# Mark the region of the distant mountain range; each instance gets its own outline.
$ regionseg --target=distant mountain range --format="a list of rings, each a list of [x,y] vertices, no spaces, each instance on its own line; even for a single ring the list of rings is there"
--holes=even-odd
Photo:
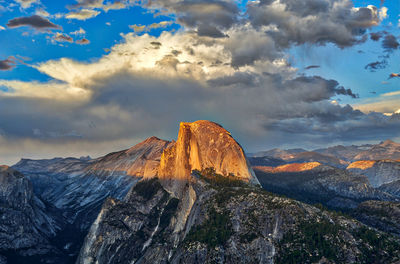
[[[302,149],[288,149],[290,150],[274,149],[260,152],[250,155],[250,162],[256,166],[276,166],[288,163],[319,162],[323,164],[341,168],[345,168],[352,162],[362,160],[380,160],[385,159],[400,160],[400,144],[390,140],[385,141],[375,145],[368,144],[359,146],[351,145],[353,146],[342,146],[342,145],[309,151]]]
[[[209,121],[199,121],[192,123],[181,123],[177,141],[167,141],[152,137],[130,148],[95,159],[85,158],[58,158],[47,160],[22,160],[12,167],[0,167],[0,263],[204,263],[393,263],[400,260],[400,228],[398,224],[400,191],[399,164],[395,159],[400,151],[399,144],[389,140],[377,145],[337,147],[311,151],[301,149],[283,150],[276,149],[256,154],[248,159],[240,146],[222,126]],[[343,211],[349,215],[338,213],[331,209]],[[365,161],[357,161],[358,158],[369,158]]]

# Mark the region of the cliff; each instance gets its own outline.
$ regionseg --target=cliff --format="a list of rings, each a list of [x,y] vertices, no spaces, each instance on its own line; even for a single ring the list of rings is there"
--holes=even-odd
[[[256,184],[258,181],[249,165],[249,164],[242,148],[233,138],[230,133],[221,126],[212,122],[203,120],[190,123],[181,122],[177,141],[163,152],[158,173],[159,179],[171,179],[188,180],[193,170],[201,171],[208,168],[214,168],[217,173],[226,176],[232,175],[243,181]]]
[[[365,161],[358,161],[351,164],[347,167],[347,170],[355,174],[364,175],[368,177],[369,181],[373,187],[379,187],[385,184],[388,184],[400,180],[400,162],[393,160],[377,160],[379,161],[371,160],[367,160]]]

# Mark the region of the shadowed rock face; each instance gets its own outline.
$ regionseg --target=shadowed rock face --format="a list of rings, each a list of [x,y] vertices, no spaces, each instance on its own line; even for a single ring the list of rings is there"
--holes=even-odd
[[[370,182],[373,187],[379,187],[385,184],[389,184],[396,181],[400,181],[400,161],[388,160],[374,161],[368,160],[366,161],[358,161],[353,163],[348,166],[347,170],[353,173],[367,176]]]
[[[232,174],[244,181],[252,183],[259,183],[250,167],[243,150],[239,144],[234,140],[228,131],[218,124],[208,121],[198,121],[191,123],[181,123],[178,138],[175,143],[165,150],[161,158],[160,166],[158,175],[160,179],[171,179],[188,180],[192,171],[196,169],[200,171],[207,168],[214,168],[217,173],[226,176]]]
[[[127,150],[111,153],[103,157],[92,160],[71,158],[57,158],[49,160],[22,160],[14,166],[26,176],[25,182],[32,182],[34,193],[57,211],[57,215],[61,215],[60,228],[52,238],[60,249],[67,247],[66,254],[71,258],[67,261],[73,261],[80,248],[87,231],[97,216],[105,199],[109,197],[121,199],[128,193],[129,189],[143,177],[153,177],[157,174],[161,156],[164,149],[170,142],[159,139],[155,137],[151,137]]]
[[[6,166],[0,166],[0,259],[3,258],[7,259],[6,263],[30,263],[39,263],[39,259],[45,263],[66,263],[58,259],[60,252],[50,242],[49,238],[55,235],[56,231],[60,228],[53,217],[51,213],[47,213],[48,208],[39,198],[34,195],[31,182],[22,174],[15,170]]]

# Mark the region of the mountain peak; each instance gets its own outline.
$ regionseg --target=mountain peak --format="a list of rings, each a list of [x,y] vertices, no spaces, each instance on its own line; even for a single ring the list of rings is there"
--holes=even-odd
[[[181,122],[177,141],[164,151],[160,161],[159,176],[162,179],[172,179],[188,180],[193,170],[201,170],[209,168],[214,168],[217,173],[226,176],[232,174],[236,177],[247,182],[259,183],[248,163],[246,157],[242,148],[233,138],[230,133],[217,123],[205,120],[200,120],[192,123]]]
[[[386,140],[379,145],[384,146],[396,145],[399,144],[389,139],[387,140]]]

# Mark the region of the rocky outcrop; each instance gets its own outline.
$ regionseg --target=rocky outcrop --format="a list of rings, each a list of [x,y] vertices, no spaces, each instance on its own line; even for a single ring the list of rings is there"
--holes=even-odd
[[[207,121],[198,121],[193,123],[181,123],[177,141],[166,148],[162,155],[157,178],[146,177],[134,185],[123,200],[113,199],[107,200],[86,238],[78,259],[78,264],[101,263],[107,264],[118,263],[281,263],[321,263],[325,262],[348,263],[365,263],[372,261],[394,262],[400,258],[399,247],[390,247],[399,243],[396,239],[370,229],[355,220],[339,216],[293,200],[276,196],[263,190],[258,185],[252,184],[258,182],[248,164],[242,149],[226,130],[214,123]],[[314,191],[317,196],[326,194],[330,200],[344,197],[350,201],[380,194],[370,187],[366,177],[351,175],[343,171],[315,163],[284,166],[277,170],[280,174],[285,169],[297,174],[292,179],[297,188]],[[366,238],[371,236],[379,238],[382,242],[378,247]],[[274,182],[287,184],[280,175]],[[314,241],[325,241],[318,244]]]
[[[98,172],[110,172],[124,174],[136,177],[152,178],[157,176],[159,166],[162,153],[171,143],[171,142],[160,139],[156,137],[151,137],[127,150],[109,154],[107,156],[97,159],[87,170],[94,173]]]
[[[367,177],[362,175],[354,175],[344,170],[339,169],[323,165],[319,163],[306,163],[302,164],[289,164],[276,167],[253,167],[258,178],[261,184],[266,190],[277,193],[286,195],[299,200],[311,203],[321,203],[327,206],[335,208],[355,208],[359,202],[372,199],[377,200],[396,200],[396,198],[388,194],[374,188],[370,185]]]
[[[372,160],[367,160],[365,161],[357,161],[351,164],[347,168],[347,170],[355,174],[364,175],[368,177],[369,181],[373,187],[378,187],[382,185],[386,184],[400,180],[400,161],[388,160],[382,160],[378,161]]]
[[[400,219],[400,202],[374,201],[367,201],[360,204],[356,209],[357,210],[352,211],[352,215],[360,221],[368,225],[388,233],[394,234],[400,237],[400,224],[398,220]]]
[[[158,175],[160,179],[171,179],[188,180],[193,170],[200,171],[207,168],[214,168],[217,173],[226,176],[232,175],[244,181],[256,184],[258,181],[249,165],[243,150],[239,144],[234,140],[230,133],[221,126],[212,122],[203,120],[190,123],[181,122],[180,126],[178,138],[176,142],[164,151],[162,156]]]
[[[400,180],[396,180],[398,181],[390,182],[391,183],[381,185],[378,189],[384,192],[390,193],[390,194],[400,198]]]
[[[99,211],[102,204],[107,197],[112,197],[122,199],[133,185],[142,177],[155,177],[158,171],[162,151],[171,143],[154,137],[151,137],[127,150],[111,153],[105,156],[93,160],[69,158],[64,159],[58,158],[50,160],[22,160],[13,167],[22,171],[33,183],[35,192],[46,201],[65,211],[71,224],[78,218],[83,229],[87,229],[91,224]]]
[[[81,264],[98,263],[110,264],[115,263],[191,263],[195,264],[206,263],[317,263],[324,260],[334,263],[368,263],[378,261],[390,263],[399,259],[400,255],[398,243],[396,239],[368,228],[357,221],[344,217],[286,198],[279,197],[253,186],[237,182],[227,182],[222,175],[212,178],[204,177],[200,174],[189,181],[189,186],[181,196],[187,197],[191,191],[195,192],[195,200],[182,229],[176,227],[179,223],[180,209],[186,201],[172,197],[157,179],[144,180],[137,184],[124,201],[108,199],[85,241],[77,263]],[[379,245],[367,239],[371,237],[380,239]]]
[[[103,203],[109,197],[120,199],[124,198],[130,189],[134,185],[143,177],[156,177],[162,152],[171,143],[152,137],[140,143],[129,149],[117,152],[95,159],[58,158],[49,160],[22,160],[13,167],[22,171],[33,184],[33,188],[37,196],[48,204],[53,206],[62,216],[63,222],[54,239],[61,248],[66,247],[68,255],[76,258],[87,232],[99,213]]]
[[[49,211],[49,208],[34,194],[32,186],[29,180],[24,177],[24,175],[13,169],[6,166],[0,166],[0,255],[10,263],[23,263],[45,261],[49,263],[66,263],[60,259],[62,254],[55,246],[51,244],[50,240],[60,228],[56,220]]]

